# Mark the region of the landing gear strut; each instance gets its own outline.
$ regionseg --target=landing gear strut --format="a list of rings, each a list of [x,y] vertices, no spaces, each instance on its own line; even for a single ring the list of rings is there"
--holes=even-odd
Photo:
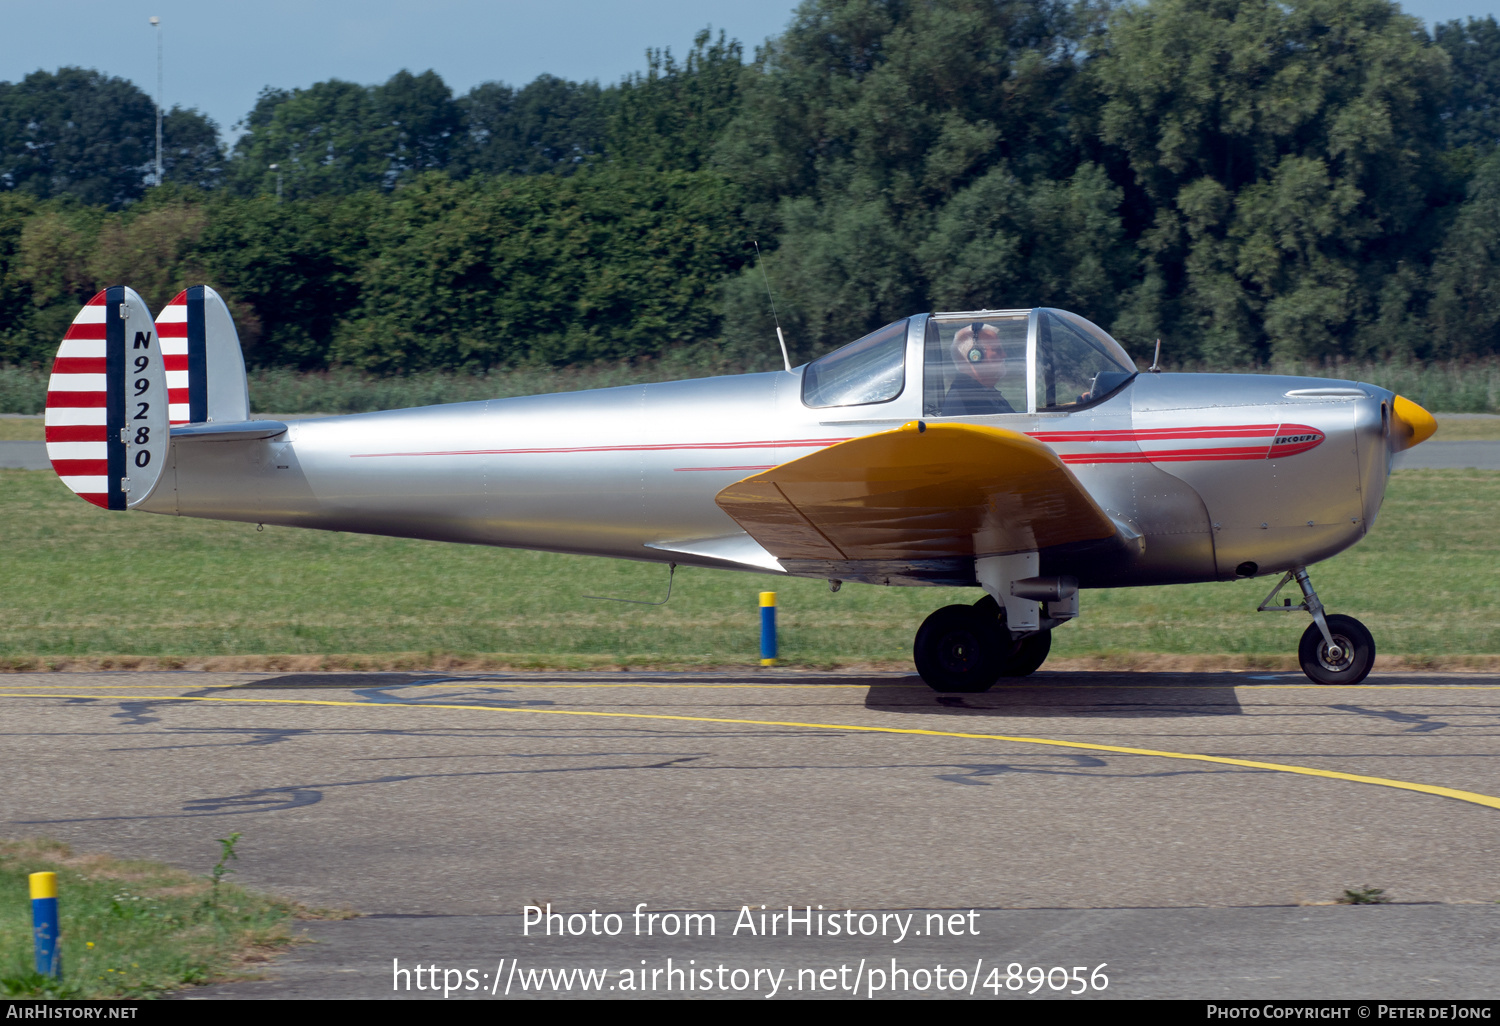
[[[1298,648],[1299,661],[1304,672],[1313,682],[1325,685],[1352,685],[1362,682],[1373,667],[1376,651],[1372,635],[1362,623],[1353,617],[1339,614],[1327,615],[1313,588],[1307,570],[1300,567],[1286,573],[1256,611],[1307,611],[1314,619],[1302,636]],[[1271,605],[1283,587],[1295,579],[1303,593],[1303,602],[1294,607],[1288,597],[1280,606]]]
[[[1050,650],[1050,629],[1044,629],[1017,636],[1006,628],[1003,610],[992,597],[986,596],[972,606],[950,605],[937,610],[926,619],[917,633],[914,645],[914,661],[923,680],[936,691],[974,693],[986,691],[1001,677],[1017,678],[1029,675],[1042,665]]]

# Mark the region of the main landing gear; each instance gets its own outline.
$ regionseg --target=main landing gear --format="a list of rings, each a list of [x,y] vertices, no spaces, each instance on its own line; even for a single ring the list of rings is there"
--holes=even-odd
[[[1051,632],[1048,628],[1016,636],[1006,628],[1003,608],[993,598],[987,595],[973,605],[951,605],[938,609],[925,620],[917,633],[914,645],[914,662],[923,680],[936,691],[970,693],[985,692],[1002,677],[1023,677],[1037,671],[1050,652]]]
[[[1303,634],[1298,647],[1299,662],[1305,674],[1315,683],[1326,685],[1352,685],[1362,682],[1373,667],[1376,652],[1374,640],[1367,628],[1355,618],[1341,614],[1327,615],[1312,586],[1305,567],[1287,572],[1256,611],[1307,611],[1315,620]],[[1293,606],[1289,597],[1279,606],[1272,605],[1280,590],[1295,578],[1304,596],[1302,604]]]

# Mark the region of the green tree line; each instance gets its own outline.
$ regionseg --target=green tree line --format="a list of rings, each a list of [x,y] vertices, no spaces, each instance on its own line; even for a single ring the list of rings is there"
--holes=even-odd
[[[1056,305],[1082,312],[1141,354],[1160,336],[1175,360],[1241,365],[1279,360],[1459,360],[1500,355],[1500,28],[1493,18],[1425,27],[1384,0],[804,0],[784,32],[747,55],[737,42],[703,32],[683,59],[653,50],[643,71],[609,86],[543,76],[520,88],[489,81],[457,97],[435,72],[401,72],[373,87],[332,80],[299,90],[265,89],[231,150],[197,111],[167,112],[165,184],[153,186],[154,107],[132,84],[69,67],[0,85],[0,363],[45,364],[78,304],[104,284],[130,283],[157,305],[186,284],[207,280],[231,300],[251,364],[309,369],[345,367],[382,374],[631,359],[686,347],[751,364],[775,354],[767,279],[796,355],[807,359],[896,317],[923,310]]]

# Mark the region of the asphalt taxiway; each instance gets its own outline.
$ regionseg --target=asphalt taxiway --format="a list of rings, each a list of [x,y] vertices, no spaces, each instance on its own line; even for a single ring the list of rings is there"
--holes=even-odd
[[[1330,996],[1329,971],[1384,996],[1493,997],[1500,901],[1500,675],[1378,674],[1358,688],[1315,687],[1299,675],[1242,673],[1044,673],[982,695],[936,695],[910,675],[771,672],[738,673],[285,674],[153,673],[12,674],[1,677],[0,814],[6,834],[55,836],[79,847],[206,870],[227,831],[240,832],[238,880],[315,906],[352,908],[367,918],[306,926],[322,943],[297,949],[263,981],[203,989],[196,996],[292,993],[387,996],[391,958],[419,961],[418,951],[480,967],[507,951],[541,959],[726,957],[724,931],[742,906],[842,910],[985,910],[979,935],[908,938],[901,952],[1010,961],[1116,958],[1113,996]],[[522,937],[522,906],[550,904],[560,913],[717,910],[720,933],[713,943],[624,936]],[[853,955],[875,942],[763,938],[758,953],[788,959]],[[1318,907],[1362,887],[1379,887],[1400,904],[1376,908]],[[1315,943],[1319,958],[1293,957],[1297,944],[1251,944],[1254,928]],[[1199,977],[1210,936],[1246,953]]]

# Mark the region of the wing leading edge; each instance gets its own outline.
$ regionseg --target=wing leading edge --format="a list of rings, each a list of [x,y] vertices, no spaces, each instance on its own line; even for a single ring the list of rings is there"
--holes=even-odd
[[[976,425],[911,422],[900,428],[839,443],[734,483],[716,494],[716,503],[763,547],[794,572],[812,570],[811,563],[838,564],[864,573],[829,574],[856,579],[882,575],[926,578],[933,583],[950,582],[956,576],[972,582],[972,559],[983,556],[1032,551],[1115,536],[1115,525],[1050,448],[1020,433]]]

